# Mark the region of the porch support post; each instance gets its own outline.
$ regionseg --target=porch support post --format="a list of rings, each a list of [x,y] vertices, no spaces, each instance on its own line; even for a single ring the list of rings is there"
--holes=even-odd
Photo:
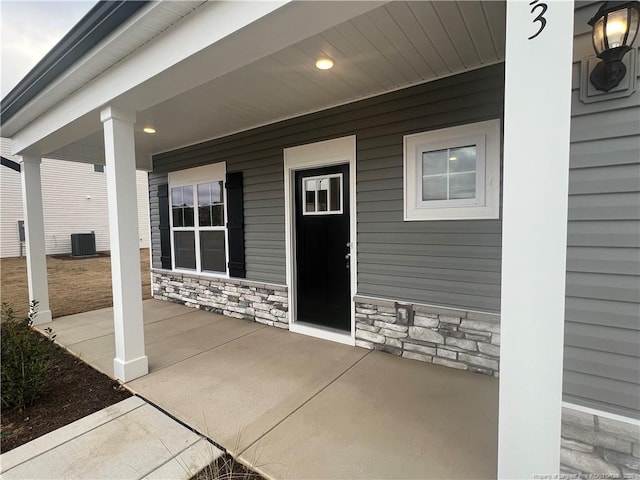
[[[108,107],[101,111],[101,120],[104,126],[106,174],[107,181],[113,297],[116,355],[114,362],[114,376],[125,383],[148,373],[148,360],[145,353],[142,297],[138,232],[134,131],[135,113]]]
[[[528,478],[559,472],[560,451],[567,219],[571,87],[574,1],[529,2],[508,0],[507,5],[505,99],[503,226],[501,311],[501,358],[499,416],[498,479]]]
[[[50,322],[52,318],[49,301],[45,244],[41,175],[41,158],[38,156],[24,155],[22,166],[22,188],[27,266],[28,289],[30,302],[34,300],[38,302],[38,314],[34,320],[35,325]]]

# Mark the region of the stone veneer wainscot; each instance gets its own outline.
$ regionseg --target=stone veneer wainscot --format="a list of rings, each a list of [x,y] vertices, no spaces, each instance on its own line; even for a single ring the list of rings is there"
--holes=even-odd
[[[593,478],[595,474],[600,478],[640,478],[640,425],[637,420],[623,421],[605,417],[594,413],[587,413],[563,406],[562,417],[561,460],[561,472],[569,478]]]
[[[275,285],[241,279],[211,277],[202,275],[182,273],[159,269],[152,269],[152,285],[154,298],[178,303],[232,317],[239,318],[285,329],[289,328],[288,309],[288,295],[286,286]]]
[[[498,377],[499,371],[500,317],[496,314],[473,312],[431,306],[413,303],[403,303],[361,296],[356,296],[356,346],[379,350],[403,357]]]

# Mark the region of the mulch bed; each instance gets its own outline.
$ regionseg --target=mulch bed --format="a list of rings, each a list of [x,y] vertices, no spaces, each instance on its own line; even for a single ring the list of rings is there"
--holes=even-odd
[[[22,411],[16,409],[8,410],[2,409],[0,417],[1,432],[0,439],[0,451],[4,453],[43,435],[111,405],[130,397],[131,393],[109,377],[97,371],[62,348],[52,343],[50,347],[56,350],[55,359],[47,377],[45,392],[32,406]]]

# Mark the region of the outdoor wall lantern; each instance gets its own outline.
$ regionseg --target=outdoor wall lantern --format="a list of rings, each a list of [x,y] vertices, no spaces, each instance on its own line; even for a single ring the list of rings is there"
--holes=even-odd
[[[593,44],[596,54],[602,61],[597,64],[590,76],[591,83],[598,89],[606,92],[619,85],[626,73],[626,67],[622,61],[626,53],[630,50],[638,32],[640,20],[640,1],[607,1],[600,8],[592,19],[588,23],[593,29],[592,34]]]

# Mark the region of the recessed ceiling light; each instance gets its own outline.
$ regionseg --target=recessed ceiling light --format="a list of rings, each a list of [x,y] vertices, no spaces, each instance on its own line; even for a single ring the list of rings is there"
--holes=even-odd
[[[315,64],[318,69],[322,70],[326,70],[331,69],[334,65],[334,61],[328,58],[324,57],[318,59]]]
[[[143,130],[145,133],[150,134],[154,134],[156,133],[156,129],[151,127],[144,127]]]
[[[456,161],[458,158],[456,156],[452,156],[448,159],[451,161]]]

